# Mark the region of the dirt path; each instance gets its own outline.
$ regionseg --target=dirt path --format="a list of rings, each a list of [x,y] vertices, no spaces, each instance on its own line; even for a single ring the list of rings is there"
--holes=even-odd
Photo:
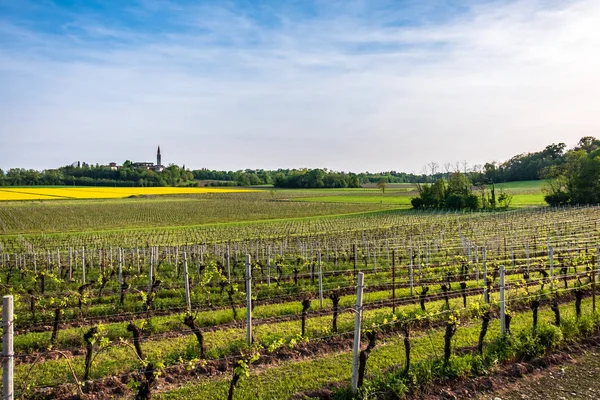
[[[545,400],[600,399],[600,347],[592,347],[584,353],[575,355],[572,362],[535,372],[508,384],[505,388],[497,388],[493,394],[489,393],[482,395],[477,399],[508,400]]]

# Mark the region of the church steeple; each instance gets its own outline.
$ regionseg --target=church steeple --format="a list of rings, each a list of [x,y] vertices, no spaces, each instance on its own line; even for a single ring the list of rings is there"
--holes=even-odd
[[[156,165],[159,166],[161,166],[162,165],[161,160],[161,155],[160,146],[158,146],[157,153],[157,161]]]

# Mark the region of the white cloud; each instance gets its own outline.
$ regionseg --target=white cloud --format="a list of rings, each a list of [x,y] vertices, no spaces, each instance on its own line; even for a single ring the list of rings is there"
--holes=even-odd
[[[344,170],[419,170],[426,162],[468,160],[471,164],[510,157],[518,152],[537,150],[552,142],[575,143],[583,135],[594,135],[600,103],[600,56],[599,5],[598,1],[549,1],[496,2],[471,7],[468,11],[441,22],[402,26],[389,23],[402,18],[403,10],[386,9],[370,12],[362,2],[351,12],[325,5],[316,17],[308,18],[277,11],[280,17],[273,26],[261,24],[245,13],[228,8],[190,8],[171,16],[185,31],[160,33],[138,32],[88,17],[74,24],[88,35],[69,39],[60,35],[35,32],[5,21],[0,23],[0,32],[18,43],[0,51],[0,83],[6,91],[0,102],[0,145],[3,151],[0,167],[49,168],[79,159],[94,162],[151,158],[156,144],[160,143],[166,160],[193,167],[232,168],[325,167]],[[154,12],[149,7],[135,12]]]

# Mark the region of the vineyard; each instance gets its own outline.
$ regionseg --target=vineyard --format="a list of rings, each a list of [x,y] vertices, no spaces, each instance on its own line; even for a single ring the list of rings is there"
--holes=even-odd
[[[257,202],[247,194],[233,194],[239,209],[271,213],[271,219],[249,218],[247,223],[232,222],[237,211],[214,200],[183,197],[168,203],[140,201],[126,208],[119,203],[78,204],[62,203],[33,207],[0,205],[0,284],[3,294],[14,295],[14,346],[16,398],[109,398],[114,397],[273,399],[315,397],[351,398],[354,385],[362,398],[391,398],[427,390],[428,385],[450,378],[477,377],[508,363],[532,360],[564,345],[597,335],[600,323],[596,308],[600,208],[528,209],[498,213],[409,212],[366,205],[283,201]],[[356,319],[361,321],[362,346],[356,347]]]
[[[145,229],[150,231],[142,232],[143,241],[156,240],[165,240],[164,236],[171,236],[168,231],[186,229],[195,231],[197,227],[202,230],[213,229],[206,224],[221,225],[227,223],[237,224],[247,221],[282,219],[286,220],[309,217],[378,211],[395,207],[376,204],[341,204],[300,202],[287,199],[288,194],[279,194],[275,197],[267,193],[217,193],[191,196],[160,196],[152,198],[134,199],[82,200],[73,201],[66,200],[36,203],[26,202],[0,202],[0,239],[4,242],[17,240],[24,243],[41,234],[45,235],[44,244],[49,235],[61,237],[57,243],[64,243],[64,236],[91,236],[88,232],[101,235],[112,234],[118,229],[117,235],[131,241],[136,236],[127,237],[132,229]]]

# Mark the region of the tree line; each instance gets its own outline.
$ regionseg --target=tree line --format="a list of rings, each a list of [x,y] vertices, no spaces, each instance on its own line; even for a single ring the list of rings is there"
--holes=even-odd
[[[491,162],[471,167],[465,162],[452,164],[448,163],[441,165],[433,162],[424,167],[421,174],[389,171],[379,173],[363,172],[356,174],[332,171],[325,169],[279,169],[275,170],[249,169],[234,171],[228,171],[210,170],[205,168],[193,171],[194,179],[210,181],[206,184],[213,186],[232,186],[273,185],[277,187],[294,188],[316,188],[357,187],[364,184],[377,184],[383,181],[387,183],[416,183],[420,184],[431,183],[444,179],[448,182],[453,173],[460,172],[470,179],[473,185],[483,185],[517,181],[538,180],[545,178],[545,171],[549,168],[562,165],[565,161],[567,146],[564,142],[550,145],[539,151],[519,154],[502,163]]]
[[[513,197],[502,190],[496,194],[496,184],[501,182],[544,179],[548,184],[545,201],[552,206],[590,204],[600,204],[600,140],[588,135],[580,139],[577,145],[568,150],[564,143],[550,145],[540,152],[522,154],[514,157],[502,164],[488,163],[480,170],[475,168],[468,172],[455,171],[446,175],[440,174],[433,184],[417,184],[419,196],[411,200],[414,208],[454,209],[507,208]],[[435,171],[434,164],[431,169]],[[435,174],[429,175],[435,178]]]
[[[76,166],[69,165],[55,169],[37,171],[32,169],[14,168],[10,169],[5,173],[0,168],[0,186],[58,185],[93,186],[137,186],[141,187],[162,186],[194,186],[198,184],[194,179],[192,172],[175,165],[170,165],[159,172],[135,165],[127,160],[120,169],[113,169],[109,167],[97,165],[93,166],[85,163]]]
[[[376,173],[367,172],[357,173],[332,171],[327,169],[279,169],[275,170],[249,169],[234,171],[209,170],[205,168],[191,171],[172,165],[159,172],[136,166],[127,161],[118,169],[97,165],[93,166],[85,163],[77,166],[72,165],[41,171],[31,169],[13,168],[5,172],[0,169],[0,186],[33,185],[131,186],[181,186],[196,185],[197,180],[204,181],[207,186],[243,186],[272,185],[283,188],[356,188],[364,184],[405,183],[432,184],[442,179],[449,185],[452,174],[460,172],[475,186],[494,185],[498,183],[527,180],[551,179],[553,183],[552,197],[547,198],[551,204],[581,203],[588,198],[600,197],[600,191],[579,183],[593,176],[594,154],[590,155],[596,148],[598,141],[595,137],[586,136],[572,149],[568,150],[565,143],[551,144],[539,151],[519,154],[502,163],[492,162],[470,167],[466,163],[446,164],[429,163],[420,174],[391,171]],[[589,159],[585,166],[583,153],[574,154],[583,150]],[[487,197],[479,196],[481,206],[485,205]],[[588,172],[577,172],[577,165]],[[449,188],[449,192],[456,192]]]
[[[279,169],[275,170],[249,169],[234,171],[222,171],[203,168],[199,170],[192,171],[195,179],[206,181],[208,186],[238,186],[271,185],[288,188],[318,188],[322,187],[333,188],[359,187],[363,184],[376,184],[383,178],[389,183],[415,183],[428,181],[426,174],[415,174],[392,171],[379,173],[346,173],[317,168],[313,169]]]
[[[580,140],[578,144],[564,155],[564,161],[557,165],[550,166],[544,169],[543,176],[548,183],[549,188],[549,192],[545,197],[546,202],[550,205],[555,206],[567,205],[600,204],[600,140],[590,136],[586,136]]]

